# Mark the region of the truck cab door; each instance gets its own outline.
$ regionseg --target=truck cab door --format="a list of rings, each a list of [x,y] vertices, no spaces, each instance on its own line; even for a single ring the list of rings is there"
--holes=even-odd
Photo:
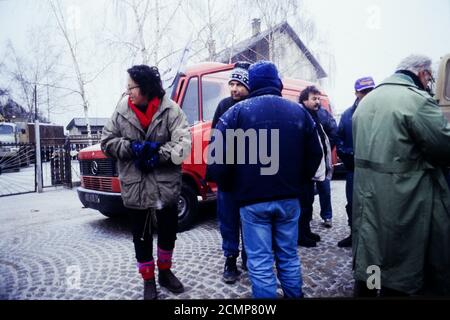
[[[442,110],[448,121],[450,122],[450,53],[442,58],[439,68],[437,81],[436,82],[436,94],[435,96],[439,104],[442,108]]]

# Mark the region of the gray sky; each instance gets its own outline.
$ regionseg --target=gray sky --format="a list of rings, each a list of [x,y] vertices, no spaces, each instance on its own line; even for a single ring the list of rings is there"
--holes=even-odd
[[[369,0],[365,1],[357,0],[305,0],[308,11],[315,19],[318,31],[327,41],[336,66],[335,72],[331,75],[333,85],[325,87],[335,108],[335,112],[339,113],[351,105],[354,99],[353,85],[356,78],[371,75],[378,83],[391,74],[401,59],[412,53],[426,54],[436,61],[445,54],[450,52],[450,0]],[[27,48],[26,33],[30,26],[36,26],[51,20],[50,12],[42,12],[43,0],[0,0],[0,62],[7,39],[11,39],[20,52],[26,52]],[[102,116],[109,117],[126,83],[126,65],[115,64],[89,87],[88,91],[91,108],[90,116]],[[74,21],[81,29],[80,34],[88,34],[95,24],[100,24],[105,21],[98,13],[103,0],[65,0],[65,4],[72,5],[80,10],[80,19]],[[53,115],[52,120],[65,125],[75,116],[82,116],[81,106],[68,112]],[[188,31],[180,27],[180,39],[188,36]],[[93,57],[95,52],[85,51],[85,58]],[[95,50],[95,46],[91,45],[91,51]]]
[[[389,76],[403,58],[413,53],[426,54],[436,62],[445,54],[450,52],[450,0],[413,0],[409,1],[399,0],[370,0],[366,1],[348,0],[337,1],[321,0],[307,0],[309,11],[315,16],[318,27],[322,33],[327,35],[334,53],[336,65],[335,82],[334,88],[329,88],[329,93],[336,109],[340,111],[351,105],[354,99],[353,90],[354,81],[361,76],[372,75],[377,84]]]

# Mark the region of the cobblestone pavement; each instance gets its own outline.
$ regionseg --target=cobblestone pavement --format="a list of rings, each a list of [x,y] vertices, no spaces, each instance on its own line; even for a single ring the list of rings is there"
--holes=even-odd
[[[112,220],[91,209],[83,209],[74,190],[47,190],[42,194],[30,194],[0,198],[0,299],[142,299],[142,281],[136,269],[133,246],[126,220]],[[185,293],[176,295],[158,286],[159,299],[238,299],[251,297],[251,287],[246,271],[241,276],[240,281],[232,285],[225,285],[221,279],[224,260],[221,249],[221,239],[214,213],[214,206],[203,206],[203,217],[194,228],[178,235],[174,257],[174,270],[185,286]],[[303,285],[305,297],[344,297],[351,296],[353,282],[351,274],[351,250],[336,247],[336,243],[348,234],[347,220],[344,207],[345,203],[344,181],[332,181],[333,215],[333,229],[322,228],[318,210],[318,200],[316,196],[314,219],[312,223],[313,230],[323,238],[316,248],[299,248],[302,263]]]

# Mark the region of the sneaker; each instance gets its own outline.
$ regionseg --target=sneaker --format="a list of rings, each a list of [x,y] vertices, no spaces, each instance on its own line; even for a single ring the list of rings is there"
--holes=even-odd
[[[330,219],[324,219],[323,225],[327,228],[331,228],[332,226],[332,220]]]
[[[350,234],[349,236],[338,242],[337,246],[342,248],[343,247],[352,247],[352,235]]]
[[[184,292],[184,288],[182,284],[172,272],[169,268],[165,270],[159,270],[158,277],[159,284],[163,287],[165,287],[170,291],[174,293],[180,293]]]
[[[239,270],[237,269],[236,262],[236,257],[232,256],[228,257],[227,257],[225,262],[223,276],[223,281],[228,284],[232,284],[236,282],[240,274]]]

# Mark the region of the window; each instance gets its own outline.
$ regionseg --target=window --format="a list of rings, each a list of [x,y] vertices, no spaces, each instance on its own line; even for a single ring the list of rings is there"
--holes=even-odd
[[[188,123],[191,125],[198,121],[199,121],[199,110],[198,87],[198,79],[199,78],[195,77],[190,79],[187,87],[185,95],[183,99],[182,106],[181,106],[187,117]]]
[[[13,131],[13,126],[8,125],[4,125],[0,124],[0,134],[12,134],[14,130]]]
[[[203,120],[206,121],[212,120],[217,107],[219,102],[226,97],[230,96],[230,91],[228,85],[228,81],[230,76],[231,70],[228,70],[206,75],[202,77],[202,94]]]

